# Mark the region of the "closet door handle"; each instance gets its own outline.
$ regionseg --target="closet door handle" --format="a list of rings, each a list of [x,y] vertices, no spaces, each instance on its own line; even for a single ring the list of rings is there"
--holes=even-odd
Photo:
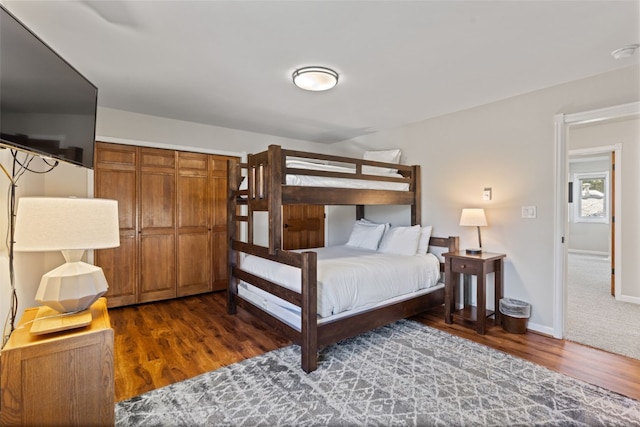
[[[284,226],[284,228],[288,228],[289,226],[289,224],[285,223]]]

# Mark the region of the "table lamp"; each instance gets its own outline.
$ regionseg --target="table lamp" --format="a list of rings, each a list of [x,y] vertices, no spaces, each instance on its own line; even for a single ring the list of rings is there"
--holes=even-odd
[[[478,208],[464,208],[462,212],[459,225],[464,226],[477,226],[479,248],[466,249],[466,254],[478,254],[482,253],[481,233],[480,228],[482,226],[487,226],[487,223],[485,214],[484,209]]]
[[[34,299],[50,309],[36,314],[36,319],[62,313],[72,314],[84,311],[108,290],[108,284],[101,268],[81,261],[85,250],[111,248],[119,246],[119,227],[117,201],[104,199],[84,198],[22,197],[18,203],[14,237],[14,251],[29,252],[62,251],[66,263],[43,275]],[[72,326],[70,321],[65,321],[67,325],[66,329],[83,325]],[[89,323],[91,316],[87,309]]]

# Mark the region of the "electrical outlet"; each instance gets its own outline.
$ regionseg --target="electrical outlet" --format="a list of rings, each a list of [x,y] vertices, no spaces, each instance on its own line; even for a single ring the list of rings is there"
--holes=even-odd
[[[490,201],[492,198],[492,190],[490,187],[486,187],[483,191],[483,201]]]
[[[526,218],[530,219],[535,218],[537,217],[536,206],[523,206],[522,209],[522,218]]]

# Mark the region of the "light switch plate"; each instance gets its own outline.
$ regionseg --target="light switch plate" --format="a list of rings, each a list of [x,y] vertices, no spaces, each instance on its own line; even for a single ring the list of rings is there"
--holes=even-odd
[[[536,218],[537,216],[536,206],[523,206],[522,209],[522,218],[530,218],[528,219]]]
[[[483,191],[483,201],[490,201],[492,198],[492,190],[490,187],[486,187]]]

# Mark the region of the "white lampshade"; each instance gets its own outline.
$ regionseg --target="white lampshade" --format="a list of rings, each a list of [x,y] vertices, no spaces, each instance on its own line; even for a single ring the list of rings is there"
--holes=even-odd
[[[484,209],[478,208],[464,208],[462,212],[459,225],[464,226],[487,226],[487,222],[485,214]]]
[[[477,230],[479,247],[475,248],[467,249],[466,252],[468,254],[482,254],[482,243],[480,227],[483,226],[487,226],[487,223],[485,214],[484,209],[480,208],[464,208],[462,212],[459,224],[462,226],[476,226]]]
[[[18,203],[14,239],[14,251],[30,252],[61,251],[68,262],[42,276],[35,300],[59,312],[77,312],[87,308],[108,290],[108,285],[102,269],[80,261],[85,250],[119,247],[119,229],[117,201],[101,199],[29,197],[22,197]]]
[[[63,250],[81,250],[110,248],[119,246],[119,238],[117,201],[113,200],[90,198],[21,197],[18,203],[16,222],[14,250],[25,252],[39,252]]]

